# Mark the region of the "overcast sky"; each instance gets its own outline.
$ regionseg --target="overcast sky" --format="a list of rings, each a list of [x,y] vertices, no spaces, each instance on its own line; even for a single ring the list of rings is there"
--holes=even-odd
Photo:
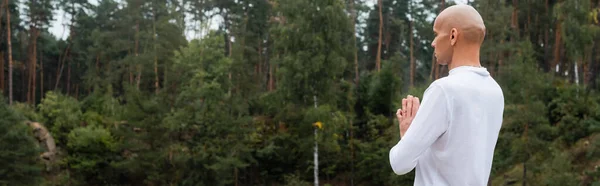
[[[65,17],[64,12],[59,10],[54,12],[55,14],[54,19],[51,23],[51,26],[48,31],[57,37],[62,38],[67,38],[69,31],[65,25],[68,24],[69,18]],[[210,22],[207,26],[212,29],[218,29],[218,23],[222,20],[218,16],[213,19]],[[186,38],[190,39],[199,37],[199,35],[203,35],[202,33],[198,33],[190,30],[186,30]],[[466,4],[468,0],[453,0],[458,4]],[[369,0],[366,2],[369,6],[373,6],[377,0]],[[90,3],[97,5],[97,0],[89,0]]]

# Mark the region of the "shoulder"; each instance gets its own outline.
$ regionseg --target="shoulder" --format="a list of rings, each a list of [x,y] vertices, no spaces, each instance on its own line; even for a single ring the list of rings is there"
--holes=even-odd
[[[427,88],[424,93],[425,95],[423,96],[430,95],[430,96],[437,95],[443,95],[444,97],[448,96],[446,94],[446,90],[444,90],[448,88],[448,83],[447,78],[441,78],[437,80],[436,80],[430,84],[428,88]]]
[[[449,78],[448,77],[445,77],[438,79],[432,82],[429,87],[428,87],[426,91],[429,90],[434,90],[439,89],[443,91],[443,90],[448,88],[450,86],[451,82]]]

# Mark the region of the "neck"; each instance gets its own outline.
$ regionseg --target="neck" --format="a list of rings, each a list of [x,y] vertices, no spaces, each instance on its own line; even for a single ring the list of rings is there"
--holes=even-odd
[[[454,52],[451,63],[448,66],[449,70],[451,70],[457,67],[464,66],[471,66],[480,67],[481,65],[479,58],[480,56],[480,47],[478,46],[467,46],[459,47],[457,46],[454,50]]]

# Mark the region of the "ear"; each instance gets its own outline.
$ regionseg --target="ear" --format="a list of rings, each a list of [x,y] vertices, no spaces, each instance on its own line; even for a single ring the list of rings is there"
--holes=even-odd
[[[451,30],[450,39],[450,43],[453,47],[456,44],[458,37],[459,34],[457,29],[456,28],[452,28]]]

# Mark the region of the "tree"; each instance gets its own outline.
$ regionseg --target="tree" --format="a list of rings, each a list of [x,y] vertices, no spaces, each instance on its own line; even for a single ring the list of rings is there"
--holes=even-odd
[[[353,45],[356,47],[353,49],[354,53],[354,66],[355,76],[354,80],[356,85],[358,85],[359,81],[359,74],[358,55],[358,51],[359,49],[357,41],[356,34],[357,26],[356,28],[357,16],[358,12],[354,4],[355,4],[355,0],[349,0],[349,10],[351,18],[351,23],[353,31]]]
[[[118,183],[118,180],[112,165],[116,158],[116,142],[109,131],[100,126],[91,126],[77,128],[71,131],[67,136],[68,142],[66,146],[69,156],[65,159],[74,172],[78,172],[75,175],[76,181],[81,182],[78,184],[101,184]]]
[[[3,97],[0,97],[0,115],[2,119],[0,121],[0,131],[3,135],[0,138],[0,162],[4,165],[0,169],[0,184],[7,184],[32,185],[39,184],[40,179],[41,167],[37,161],[39,150],[29,128],[24,123],[22,118],[10,108],[6,105]]]
[[[409,34],[410,52],[410,81],[409,85],[411,88],[414,87],[415,66],[414,51],[413,31],[413,22],[411,19],[409,29]]]
[[[379,30],[378,45],[376,61],[376,67],[377,71],[380,71],[381,67],[381,51],[382,39],[383,25],[382,4],[382,0],[378,0],[379,18]]]
[[[8,54],[8,66],[9,74],[8,72],[9,90],[9,104],[12,105],[13,97],[13,70],[12,49],[11,37],[12,37],[11,31],[10,20],[11,20],[10,15],[9,1],[5,0],[6,8],[6,22],[7,24],[6,28],[7,32],[7,36]]]
[[[36,90],[37,60],[38,48],[37,50],[38,37],[42,29],[49,24],[49,21],[52,20],[52,9],[51,0],[30,0],[25,2],[26,7],[25,11],[28,16],[27,24],[29,25],[29,44],[28,48],[29,58],[28,68],[29,72],[28,81],[27,102],[34,105],[36,97]]]
[[[313,95],[321,96],[319,103],[326,103],[331,95],[332,87],[334,84],[334,79],[340,79],[342,74],[346,69],[347,61],[351,54],[350,50],[347,46],[342,44],[351,42],[351,30],[348,19],[343,13],[343,5],[336,1],[298,2],[282,1],[278,10],[286,17],[287,24],[277,26],[274,30],[273,37],[282,38],[276,41],[275,50],[281,56],[273,60],[280,66],[280,80],[277,86],[282,88],[284,95],[295,102],[312,106],[312,99]],[[334,23],[338,23],[324,25],[323,22]],[[328,30],[339,30],[336,32],[332,32]],[[289,37],[282,37],[287,34]]]
[[[87,48],[84,47],[90,44],[89,38],[82,37],[90,33],[94,23],[90,24],[90,17],[87,13],[92,11],[92,6],[88,1],[80,0],[59,0],[58,4],[58,8],[65,12],[65,16],[70,18],[68,25],[69,32],[66,41],[65,39],[66,45],[60,53],[56,70],[56,80],[53,91],[57,91],[66,66],[67,75],[65,84],[66,88],[66,93],[67,95],[71,94],[71,85],[73,84],[76,94],[78,91],[77,83],[73,83],[71,74],[74,63],[79,67],[87,62],[91,57],[87,58],[86,56]],[[77,77],[77,73],[75,73],[74,77]]]

